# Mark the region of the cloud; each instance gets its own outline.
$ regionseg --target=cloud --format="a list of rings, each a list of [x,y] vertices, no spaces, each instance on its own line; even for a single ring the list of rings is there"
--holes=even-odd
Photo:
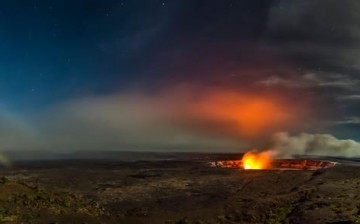
[[[300,80],[296,78],[290,77],[283,77],[275,76],[271,76],[259,81],[255,81],[255,85],[263,85],[269,87],[275,86],[279,86],[289,88],[304,88],[309,86],[309,84],[305,82],[303,81],[305,80]]]
[[[267,77],[263,77],[258,83],[271,88],[295,92],[301,99],[305,98],[313,102],[312,106],[320,115],[316,120],[326,126],[327,131],[342,135],[355,136],[357,131],[358,119],[351,115],[358,114],[360,109],[358,102],[360,91],[359,87],[360,83],[359,73],[360,69],[360,13],[360,2],[355,0],[346,0],[342,1],[332,0],[275,0],[269,10],[265,38],[268,44],[278,49],[294,66],[295,74],[287,74],[280,76],[273,74]],[[321,128],[315,132],[326,130]]]
[[[313,134],[303,133],[299,135],[295,136],[291,136],[285,132],[274,134],[271,148],[275,156],[279,158],[284,157],[290,157],[296,155],[308,155],[329,156],[352,157],[360,157],[360,143],[356,141],[348,139],[344,140],[338,139],[332,135],[328,134]]]
[[[42,121],[41,129],[46,131],[44,134],[51,143],[50,147],[60,149],[83,150],[81,149],[92,150],[161,150],[167,149],[174,150],[188,150],[192,148],[200,148],[209,149],[221,147],[228,148],[233,148],[239,142],[216,136],[209,136],[188,128],[182,124],[181,118],[182,113],[187,114],[186,101],[182,96],[175,99],[165,96],[147,96],[139,93],[79,99],[59,105],[51,109]]]
[[[360,100],[360,95],[342,95],[344,96],[339,96],[338,98],[339,100],[352,101],[356,101]]]
[[[359,84],[359,80],[345,79],[341,79],[337,80],[331,81],[319,83],[319,86],[336,87],[341,87],[345,88],[354,87],[358,85]]]
[[[352,140],[340,140],[329,134],[311,134],[303,133],[297,136],[291,136],[285,132],[277,132],[281,130],[291,130],[292,125],[298,128],[300,123],[306,123],[300,114],[293,113],[298,110],[289,103],[283,103],[278,99],[238,92],[221,90],[206,90],[183,88],[178,88],[150,94],[135,91],[114,95],[80,98],[54,105],[31,118],[2,112],[0,118],[0,146],[2,151],[31,150],[39,149],[60,152],[88,150],[103,151],[113,150],[148,151],[189,151],[212,152],[241,152],[249,150],[255,146],[264,145],[271,134],[277,131],[271,140],[271,148],[276,157],[287,157],[295,155],[312,155],[343,156],[347,157],[360,156],[360,143]],[[360,118],[352,117],[348,121],[360,123]]]
[[[357,44],[360,37],[360,17],[358,13],[360,9],[360,3],[355,0],[344,0],[340,2],[336,0],[295,0],[291,1],[285,0],[277,0],[270,10],[268,25],[268,31],[271,35],[283,40],[290,40],[307,41],[323,43],[336,43]]]
[[[270,9],[267,26],[267,36],[270,43],[278,47],[293,63],[302,68],[303,73],[314,73],[321,78],[317,80],[301,80],[304,81],[310,81],[310,88],[337,88],[337,91],[349,91],[358,92],[358,86],[360,82],[358,75],[360,68],[360,56],[359,52],[360,46],[360,17],[359,13],[360,7],[360,2],[355,0],[345,0],[340,2],[336,0],[276,0]],[[301,87],[305,87],[301,81],[297,86],[290,82],[290,86]]]
[[[349,77],[345,75],[342,75],[334,73],[329,73],[316,71],[316,72],[310,70],[303,74],[282,76],[278,76],[274,75],[266,77],[265,78],[254,83],[256,85],[262,85],[268,87],[282,87],[290,89],[325,89],[332,88],[338,90],[357,90],[360,83],[359,79],[355,77]]]
[[[141,91],[132,91],[111,95],[80,98],[56,104],[31,116],[19,115],[11,119],[5,118],[0,120],[5,122],[0,125],[0,138],[6,140],[0,142],[1,150],[17,150],[38,149],[59,151],[96,150],[136,150],[161,151],[165,150],[180,151],[237,151],[250,147],[250,143],[263,138],[276,131],[289,128],[301,122],[303,117],[300,112],[294,117],[297,106],[289,107],[289,103],[270,95],[258,95],[251,93],[220,89],[211,89],[196,87],[173,87],[154,93],[145,93]]]
[[[330,123],[334,124],[338,124],[336,125],[340,124],[342,125],[343,124],[360,124],[360,117],[355,116],[351,116],[349,117],[345,117],[345,119],[343,120],[330,122]]]

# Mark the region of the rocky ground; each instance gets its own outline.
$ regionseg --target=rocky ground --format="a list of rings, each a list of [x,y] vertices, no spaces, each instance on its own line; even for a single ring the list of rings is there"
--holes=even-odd
[[[75,161],[53,161],[18,164],[10,168],[3,168],[0,172],[0,223],[168,223],[334,223],[360,223],[360,167],[344,164],[331,168],[314,171],[306,170],[301,171],[279,170],[247,170],[212,168],[202,161],[146,161],[130,162],[88,161],[77,160]]]

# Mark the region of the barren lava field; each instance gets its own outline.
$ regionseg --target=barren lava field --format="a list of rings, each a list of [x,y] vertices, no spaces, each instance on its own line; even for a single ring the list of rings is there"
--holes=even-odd
[[[246,170],[209,167],[207,162],[216,158],[223,159],[227,155],[184,155],[171,159],[156,159],[145,161],[95,160],[52,160],[15,163],[11,168],[2,168],[0,184],[0,223],[171,223],[334,223],[360,223],[360,168],[357,161],[338,160],[339,164],[333,168],[314,170]]]

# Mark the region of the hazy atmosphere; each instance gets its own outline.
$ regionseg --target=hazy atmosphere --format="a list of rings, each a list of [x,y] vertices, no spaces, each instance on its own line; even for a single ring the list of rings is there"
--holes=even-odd
[[[110,150],[231,152],[241,152],[251,149],[276,149],[279,156],[298,154],[313,154],[343,156],[360,156],[359,130],[360,120],[360,74],[360,2],[349,0],[320,0],[196,1],[187,0],[171,1],[140,0],[130,1],[27,1],[20,4],[13,1],[1,1],[0,6],[0,37],[2,49],[0,56],[0,147],[1,151],[22,150],[47,150],[63,152],[81,150]]]

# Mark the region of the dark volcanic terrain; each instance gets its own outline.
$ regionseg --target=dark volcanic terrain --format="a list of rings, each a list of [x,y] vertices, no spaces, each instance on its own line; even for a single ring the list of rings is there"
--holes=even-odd
[[[2,168],[0,175],[0,223],[146,223],[308,223],[360,223],[360,168],[357,161],[348,162],[344,160],[336,167],[314,171],[306,170],[296,171],[292,170],[246,170],[215,168],[209,167],[206,161],[210,157],[198,155],[194,156],[188,155],[187,157],[170,160],[133,161],[99,160],[51,160],[15,163],[11,168]],[[187,159],[192,156],[196,159]]]

